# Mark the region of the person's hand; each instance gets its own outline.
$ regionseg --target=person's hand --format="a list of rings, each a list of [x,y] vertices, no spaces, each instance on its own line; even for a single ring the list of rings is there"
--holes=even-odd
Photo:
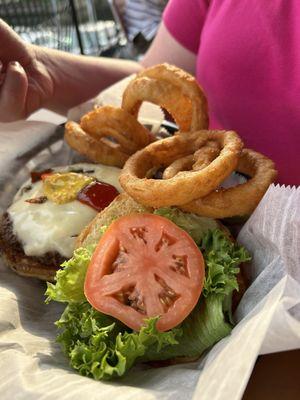
[[[43,63],[39,60],[38,49],[31,45],[24,42],[4,21],[0,19],[0,122],[8,122],[25,118],[44,104],[51,96],[53,92],[53,83],[49,72]]]

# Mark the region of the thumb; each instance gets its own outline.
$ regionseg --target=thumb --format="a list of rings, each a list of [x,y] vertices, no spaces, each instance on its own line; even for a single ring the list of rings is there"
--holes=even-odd
[[[2,86],[1,84],[0,89],[0,122],[8,122],[24,118],[26,115],[26,98],[28,86],[28,81],[27,76],[23,68],[19,63],[14,61],[15,62],[10,62],[7,68],[6,73],[3,78]]]

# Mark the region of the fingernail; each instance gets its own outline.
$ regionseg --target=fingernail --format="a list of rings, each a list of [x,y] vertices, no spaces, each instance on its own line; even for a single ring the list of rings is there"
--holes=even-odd
[[[9,61],[9,65],[16,68],[22,68],[21,64],[17,61],[11,61],[10,63]]]

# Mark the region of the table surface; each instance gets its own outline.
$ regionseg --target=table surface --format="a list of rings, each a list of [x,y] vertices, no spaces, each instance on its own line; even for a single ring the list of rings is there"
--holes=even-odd
[[[243,397],[243,400],[300,400],[300,350],[296,350],[294,351],[290,351],[260,356],[257,361]]]

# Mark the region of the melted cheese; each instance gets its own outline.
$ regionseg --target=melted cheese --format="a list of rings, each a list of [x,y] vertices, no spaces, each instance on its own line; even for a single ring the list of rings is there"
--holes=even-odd
[[[75,200],[64,204],[56,204],[49,200],[41,204],[34,204],[26,202],[25,200],[43,196],[43,183],[39,181],[33,184],[28,180],[20,189],[15,196],[13,204],[9,207],[8,212],[12,220],[14,233],[22,244],[25,254],[29,256],[40,256],[50,252],[57,252],[66,258],[70,258],[74,252],[76,238],[85,226],[95,217],[97,213],[94,209]],[[121,192],[122,190],[119,184],[118,179],[121,170],[118,168],[100,165],[82,164],[77,164],[69,167],[59,168],[55,168],[55,171],[65,171],[83,169],[84,174],[94,177],[100,181],[111,184]],[[24,187],[30,185],[31,189],[24,191]],[[95,172],[85,172],[93,170]]]

